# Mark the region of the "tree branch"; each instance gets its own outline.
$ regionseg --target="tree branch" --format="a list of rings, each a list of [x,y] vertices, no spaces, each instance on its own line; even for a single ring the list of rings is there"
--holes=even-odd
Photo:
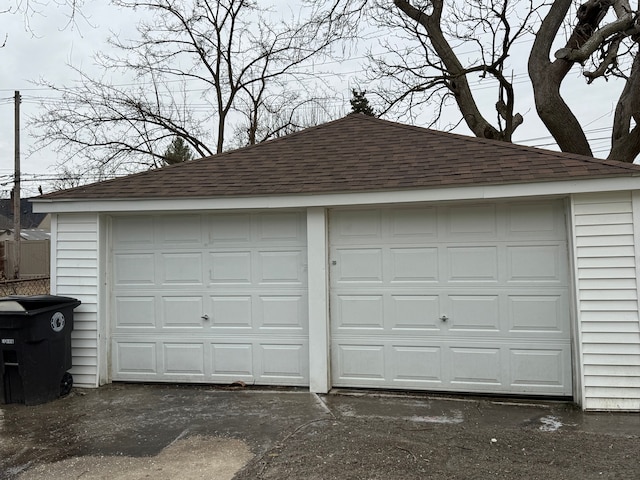
[[[556,0],[552,4],[537,33],[529,56],[528,69],[534,91],[534,98],[538,115],[558,144],[562,151],[576,153],[591,156],[592,152],[585,134],[579,122],[560,94],[560,86],[574,63],[564,59],[557,59],[552,63],[549,59],[551,47],[559,29],[571,5],[571,0]],[[584,32],[594,32],[603,16],[600,9],[608,10],[607,0],[603,3],[599,0],[588,0],[585,5],[589,5],[591,14],[587,16],[582,16],[567,43],[567,48],[580,48],[589,37]]]
[[[439,58],[446,67],[448,78],[447,86],[452,93],[467,125],[476,136],[486,138],[509,141],[511,132],[501,132],[491,125],[482,115],[475,101],[466,76],[467,72],[460,62],[458,58],[444,36],[442,30],[442,14],[444,5],[443,0],[431,0],[432,11],[430,15],[413,6],[410,2],[402,0],[394,0],[394,4],[406,15],[422,26],[426,31],[430,41]]]
[[[617,33],[624,33],[627,35],[637,33],[638,30],[626,32],[633,27],[634,21],[634,15],[628,13],[614,21],[595,31],[588,40],[584,42],[580,48],[574,48],[568,47],[560,49],[555,52],[555,57],[559,59],[564,59],[568,61],[582,63],[586,60],[611,36]],[[605,9],[602,13],[606,13]]]
[[[608,158],[625,162],[632,163],[640,153],[640,54],[637,50],[630,74],[617,104],[614,119],[612,134],[612,148]],[[632,120],[636,125],[631,129]]]

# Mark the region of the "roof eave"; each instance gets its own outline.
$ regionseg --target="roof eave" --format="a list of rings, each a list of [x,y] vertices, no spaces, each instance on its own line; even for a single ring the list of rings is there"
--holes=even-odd
[[[100,213],[202,210],[255,209],[285,208],[330,207],[352,205],[385,204],[510,198],[552,196],[609,191],[640,190],[640,182],[637,175],[620,177],[606,177],[522,183],[470,185],[455,185],[440,187],[347,192],[259,195],[236,195],[209,197],[169,198],[165,197],[147,198],[111,198],[77,199],[70,198],[54,199],[34,198],[34,212],[47,213]]]

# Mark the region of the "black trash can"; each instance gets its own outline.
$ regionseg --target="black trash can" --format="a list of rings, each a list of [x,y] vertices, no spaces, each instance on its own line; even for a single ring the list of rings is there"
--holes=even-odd
[[[72,367],[71,350],[71,332],[73,328],[73,310],[82,302],[70,297],[47,295],[13,296],[0,298],[0,403],[23,403],[27,405],[35,405],[51,401],[69,393],[73,380],[68,371]]]

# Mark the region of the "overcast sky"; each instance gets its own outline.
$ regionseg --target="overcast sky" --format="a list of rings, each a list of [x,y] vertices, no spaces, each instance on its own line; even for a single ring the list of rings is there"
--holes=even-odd
[[[22,96],[21,111],[21,170],[23,174],[23,196],[37,194],[38,182],[31,181],[34,175],[44,178],[50,178],[59,159],[54,151],[44,151],[31,154],[32,140],[27,127],[27,118],[38,113],[40,99],[50,97],[53,93],[34,84],[41,78],[60,84],[70,85],[75,79],[67,63],[91,70],[92,54],[103,47],[110,30],[133,29],[132,17],[121,16],[105,1],[89,1],[83,11],[87,18],[76,18],[76,25],[69,25],[68,9],[50,5],[41,9],[42,13],[27,18],[20,14],[1,14],[0,35],[7,34],[6,45],[0,52],[0,145],[0,187],[2,196],[7,196],[12,184],[6,182],[7,176],[12,178],[14,169],[14,91],[19,90]]]
[[[33,142],[26,126],[28,116],[37,114],[39,99],[53,96],[52,92],[32,84],[42,77],[61,85],[72,85],[74,76],[66,64],[72,64],[86,71],[91,71],[93,66],[92,53],[107,47],[105,42],[110,30],[133,34],[136,18],[129,12],[124,15],[104,1],[89,1],[83,11],[87,19],[78,18],[75,26],[68,26],[67,11],[51,5],[43,9],[42,14],[31,17],[27,26],[23,15],[0,14],[0,35],[7,35],[6,46],[0,50],[0,159],[0,196],[6,197],[11,189],[14,161],[14,113],[13,96],[15,90],[20,90],[22,97],[22,148],[23,196],[37,194],[38,183],[47,189],[45,180],[55,173],[55,165],[61,160],[54,151],[43,151],[29,154]],[[595,156],[606,157],[609,145],[609,132],[616,96],[622,86],[613,82],[599,81],[600,88],[587,87],[575,68],[564,88],[567,98],[591,139],[599,139],[591,143]],[[517,111],[524,115],[526,121],[515,134],[516,142],[553,149],[557,148],[537,118],[526,74],[527,45],[521,45],[522,51],[513,54],[517,93]],[[336,80],[341,95],[348,95],[350,87],[356,85],[360,65],[356,58],[349,66],[340,66],[343,76]],[[480,100],[489,108],[495,103],[494,90],[487,89],[484,98],[482,89],[477,92]],[[465,134],[470,134],[464,125],[456,131]],[[349,98],[345,96],[346,112]],[[357,54],[364,53],[362,48]]]

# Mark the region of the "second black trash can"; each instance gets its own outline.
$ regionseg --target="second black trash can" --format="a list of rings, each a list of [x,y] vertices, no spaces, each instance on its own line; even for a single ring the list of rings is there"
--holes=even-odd
[[[56,399],[70,391],[72,378],[68,371],[71,367],[71,332],[73,328],[73,311],[81,302],[75,298],[50,295],[38,295],[36,296],[13,296],[0,298],[0,403],[23,403],[27,405],[36,405]]]

